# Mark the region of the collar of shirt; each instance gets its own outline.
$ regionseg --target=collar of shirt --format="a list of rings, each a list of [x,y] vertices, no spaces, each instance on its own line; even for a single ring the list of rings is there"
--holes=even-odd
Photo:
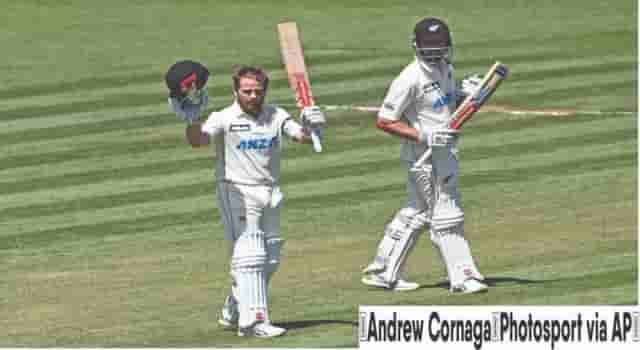
[[[234,101],[231,107],[233,114],[240,118],[247,119],[252,121],[258,123],[264,122],[269,114],[268,112],[269,106],[265,103],[259,115],[256,117],[244,112],[237,101]]]
[[[234,101],[232,105],[231,104],[230,109],[233,114],[234,115],[238,116],[242,116],[245,114],[242,110],[238,102],[236,101]]]
[[[433,70],[431,66],[425,63],[416,56],[415,57],[415,61],[420,68],[420,69],[424,71],[424,72],[431,73],[433,72]]]

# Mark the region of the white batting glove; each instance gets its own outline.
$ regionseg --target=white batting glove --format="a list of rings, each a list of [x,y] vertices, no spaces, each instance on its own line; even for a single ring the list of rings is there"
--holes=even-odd
[[[203,89],[197,99],[187,98],[180,99],[171,97],[168,100],[170,110],[175,113],[178,118],[190,124],[199,119],[200,114],[206,109],[208,102],[207,89]]]
[[[315,128],[322,127],[326,124],[326,118],[320,107],[316,106],[309,106],[311,107],[306,107],[302,109],[300,117],[303,125],[308,126]]]
[[[427,129],[420,131],[419,142],[426,144],[430,147],[437,147],[454,146],[457,142],[459,135],[459,130],[448,128],[436,128],[432,129]]]
[[[483,78],[480,74],[474,74],[464,78],[460,83],[459,88],[459,94],[463,96],[468,96],[474,94],[478,88],[479,88]]]

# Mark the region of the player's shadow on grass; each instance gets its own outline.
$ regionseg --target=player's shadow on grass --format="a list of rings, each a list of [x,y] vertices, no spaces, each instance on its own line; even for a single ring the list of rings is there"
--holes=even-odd
[[[502,285],[511,284],[537,284],[541,283],[550,282],[550,280],[535,280],[513,277],[486,277],[483,282],[490,287],[494,287]],[[438,288],[449,289],[451,284],[447,281],[443,281],[438,283],[421,285],[419,289],[428,288]]]
[[[304,321],[283,322],[273,323],[277,326],[283,327],[287,329],[300,329],[307,328],[324,325],[333,324],[339,324],[350,325],[354,327],[358,327],[358,322],[351,321],[337,320],[306,320]]]
[[[333,324],[340,324],[349,325],[353,327],[358,327],[358,322],[353,321],[335,320],[306,320],[304,321],[280,322],[275,322],[273,323],[275,326],[282,327],[288,330],[309,328],[312,327]],[[223,331],[230,332],[234,332],[237,330],[234,328],[223,328]]]

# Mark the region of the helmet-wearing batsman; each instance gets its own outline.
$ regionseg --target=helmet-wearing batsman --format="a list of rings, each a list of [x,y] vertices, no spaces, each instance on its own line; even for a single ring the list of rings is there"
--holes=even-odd
[[[234,103],[219,111],[212,112],[203,124],[187,112],[197,104],[202,111],[202,92],[196,92],[195,102],[191,99],[189,91],[202,89],[197,75],[207,70],[197,65],[192,65],[193,71],[187,74],[179,74],[182,80],[175,89],[183,94],[170,98],[173,109],[179,117],[188,121],[186,132],[188,142],[194,147],[208,145],[212,140],[216,148],[216,172],[217,200],[224,227],[224,237],[229,243],[231,259],[231,290],[225,301],[219,323],[226,327],[237,328],[239,336],[272,337],[284,334],[286,330],[271,323],[268,310],[268,289],[271,278],[279,267],[282,247],[284,243],[280,233],[280,212],[283,196],[280,190],[280,168],[281,146],[286,138],[298,143],[312,143],[309,131],[311,125],[320,126],[325,125],[325,116],[318,107],[307,108],[302,111],[300,124],[294,120],[285,109],[265,103],[269,82],[268,74],[260,67],[246,66],[237,67],[232,76]],[[189,86],[190,77],[195,77],[195,86]],[[175,108],[176,102],[181,102],[180,108]]]
[[[447,127],[456,106],[481,80],[477,77],[465,79],[462,83],[462,89],[456,88],[452,63],[453,50],[451,33],[446,23],[439,18],[425,18],[415,25],[412,45],[415,50],[415,60],[404,68],[391,84],[379,112],[376,127],[401,139],[401,158],[407,169],[407,201],[386,226],[374,260],[364,270],[365,275],[361,281],[366,285],[399,291],[417,289],[419,284],[402,280],[400,275],[404,264],[422,231],[428,228],[433,245],[439,252],[445,266],[453,293],[472,293],[486,290],[487,286],[472,257],[468,241],[464,235],[464,218],[458,186],[458,166],[457,149],[458,131]],[[425,152],[431,153],[424,161],[418,161]]]

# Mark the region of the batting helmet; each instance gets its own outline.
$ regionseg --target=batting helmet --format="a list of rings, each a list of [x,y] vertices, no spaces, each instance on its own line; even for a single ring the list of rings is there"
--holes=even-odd
[[[187,93],[191,90],[195,82],[195,90],[199,91],[204,87],[207,82],[209,76],[209,72],[206,67],[198,62],[189,60],[184,60],[175,63],[170,67],[165,76],[166,84],[169,90],[170,97],[175,98],[182,99],[186,97]]]
[[[421,20],[415,25],[412,45],[416,51],[417,57],[424,62],[429,64],[433,64],[443,60],[450,61],[452,56],[452,43],[451,34],[446,23],[440,19],[432,17],[428,17]]]

